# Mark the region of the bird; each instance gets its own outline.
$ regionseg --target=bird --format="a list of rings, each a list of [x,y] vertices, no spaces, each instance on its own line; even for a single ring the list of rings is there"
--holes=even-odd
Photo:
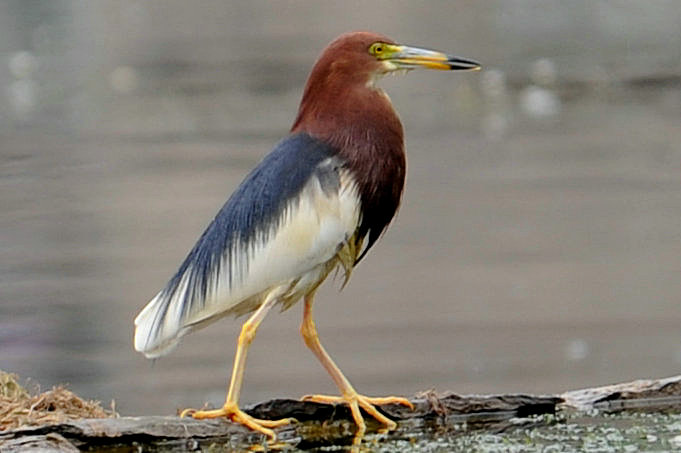
[[[314,321],[313,306],[316,291],[329,274],[336,270],[344,277],[343,286],[347,283],[353,270],[387,229],[399,208],[405,183],[406,161],[403,126],[388,96],[378,85],[379,79],[389,74],[420,68],[444,70],[480,70],[480,63],[433,50],[400,44],[378,33],[358,31],[342,34],[327,45],[314,65],[306,82],[297,114],[289,133],[245,178],[212,220],[171,279],[139,313],[135,319],[134,348],[149,358],[156,358],[171,352],[183,336],[228,315],[250,315],[243,324],[238,339],[231,378],[224,407],[213,410],[186,410],[182,413],[200,419],[225,417],[276,440],[275,428],[291,423],[293,419],[271,420],[256,419],[240,409],[239,402],[248,350],[262,321],[274,305],[286,310],[302,299],[304,304],[301,331],[304,342],[327,371],[341,392],[339,396],[311,395],[302,398],[306,401],[348,405],[357,428],[356,435],[361,437],[367,429],[361,410],[373,417],[388,431],[396,428],[396,423],[375,407],[391,403],[412,407],[408,399],[394,396],[374,398],[359,394],[322,346]]]

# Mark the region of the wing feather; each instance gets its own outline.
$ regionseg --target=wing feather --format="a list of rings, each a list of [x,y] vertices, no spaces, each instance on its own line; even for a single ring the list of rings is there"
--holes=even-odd
[[[294,286],[307,273],[315,274],[336,256],[356,231],[359,223],[359,197],[355,183],[334,150],[323,142],[301,133],[285,139],[251,172],[213,220],[168,284],[149,303],[136,318],[135,348],[149,357],[156,357],[167,353],[183,335],[222,316],[255,310],[268,290],[284,285]]]

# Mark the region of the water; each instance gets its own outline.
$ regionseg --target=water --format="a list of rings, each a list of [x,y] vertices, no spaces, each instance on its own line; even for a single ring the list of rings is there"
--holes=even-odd
[[[357,388],[369,394],[408,394],[431,387],[460,392],[548,392],[677,373],[681,364],[681,278],[681,100],[680,13],[675,3],[600,3],[550,8],[523,1],[454,6],[446,2],[423,7],[408,4],[376,3],[381,14],[367,14],[367,5],[291,4],[276,11],[266,1],[239,5],[205,2],[200,9],[183,2],[16,2],[0,5],[0,83],[5,100],[0,110],[0,366],[47,386],[66,381],[82,396],[115,402],[121,414],[167,413],[223,400],[240,321],[227,319],[185,339],[176,352],[152,365],[132,349],[132,321],[138,310],[162,287],[223,202],[243,177],[290,127],[308,69],[323,45],[342,31],[368,27],[412,44],[439,48],[480,60],[490,72],[478,74],[413,73],[384,83],[405,124],[409,161],[407,191],[396,223],[355,272],[346,290],[329,281],[318,296],[317,315],[321,340]],[[305,347],[298,333],[301,311],[298,306],[283,314],[272,313],[265,321],[250,352],[242,401],[335,391],[330,380]]]

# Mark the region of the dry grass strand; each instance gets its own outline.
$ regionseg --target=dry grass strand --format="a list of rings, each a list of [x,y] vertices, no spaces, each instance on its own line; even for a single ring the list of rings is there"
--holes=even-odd
[[[103,409],[98,401],[86,400],[79,397],[69,390],[62,386],[57,386],[48,391],[33,395],[18,383],[18,377],[14,374],[4,372],[0,370],[0,431],[18,428],[23,426],[52,424],[86,418],[108,418],[117,416],[114,410],[108,411]]]

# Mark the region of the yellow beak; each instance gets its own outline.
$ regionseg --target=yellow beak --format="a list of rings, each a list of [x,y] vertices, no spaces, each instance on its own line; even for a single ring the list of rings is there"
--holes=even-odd
[[[395,65],[397,69],[414,69],[420,67],[442,70],[480,70],[481,66],[478,62],[446,54],[438,51],[401,45],[397,45],[395,50],[386,60]]]

